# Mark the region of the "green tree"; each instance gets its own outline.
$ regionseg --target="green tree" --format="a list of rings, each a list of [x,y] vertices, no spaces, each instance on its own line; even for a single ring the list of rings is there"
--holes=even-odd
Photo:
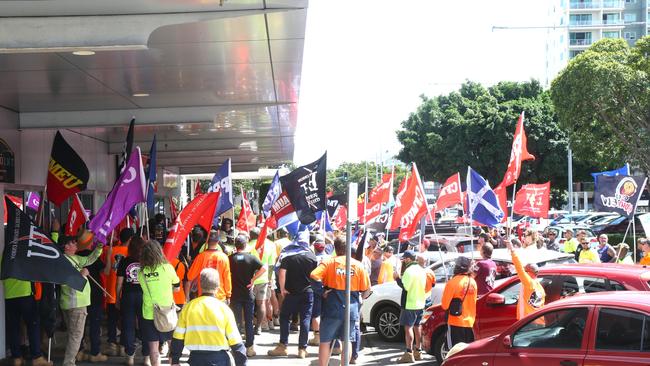
[[[604,39],[596,43],[570,61],[568,65],[553,82],[551,88],[551,96],[557,112],[560,125],[569,133],[574,156],[585,161],[604,165],[609,168],[616,168],[626,161],[643,168],[646,172],[650,172],[650,143],[650,72],[650,37],[645,37],[637,41],[635,47],[630,48],[624,39]]]
[[[378,184],[376,173],[378,170],[375,162],[367,162],[363,161],[358,163],[345,162],[341,164],[335,169],[329,169],[327,172],[327,186],[332,190],[334,194],[341,194],[346,192],[348,183],[353,182],[357,182],[359,193],[365,192],[366,162],[368,171],[368,185],[370,189]],[[395,178],[394,191],[396,191],[398,183],[403,179],[406,174],[407,170],[403,165],[395,165]],[[383,173],[390,173],[392,167],[384,166]]]
[[[470,81],[463,84],[459,91],[431,98],[422,96],[422,104],[402,124],[402,129],[397,132],[397,136],[403,147],[397,157],[404,162],[416,162],[421,174],[441,183],[458,171],[464,178],[468,165],[479,172],[495,187],[501,182],[507,167],[517,120],[521,112],[525,112],[525,129],[528,139],[527,150],[536,157],[535,161],[524,161],[519,180],[520,184],[550,182],[553,188],[567,189],[567,136],[558,126],[549,94],[545,92],[537,81],[526,82],[502,82],[489,88]],[[588,174],[593,168],[574,160],[574,179],[590,179]]]

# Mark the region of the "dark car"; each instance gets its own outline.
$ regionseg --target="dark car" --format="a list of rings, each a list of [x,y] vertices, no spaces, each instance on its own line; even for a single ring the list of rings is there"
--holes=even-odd
[[[628,230],[628,226],[630,222],[629,218],[625,216],[621,216],[617,218],[606,224],[598,225],[594,225],[590,228],[598,235],[603,234],[624,234],[628,231],[628,236],[632,234],[632,227]],[[638,213],[634,215],[635,219],[634,225],[636,234],[638,236],[645,236],[645,232],[639,218],[640,215],[644,215],[646,213]]]

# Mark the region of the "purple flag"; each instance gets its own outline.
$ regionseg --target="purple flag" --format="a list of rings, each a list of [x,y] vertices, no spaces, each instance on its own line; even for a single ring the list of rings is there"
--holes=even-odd
[[[40,202],[40,197],[38,193],[36,192],[30,192],[29,196],[28,197],[27,207],[33,209],[33,210],[38,211],[39,206]]]
[[[122,173],[115,184],[104,203],[90,222],[89,227],[90,231],[94,233],[96,238],[101,242],[106,243],[107,237],[112,231],[124,218],[135,204],[146,201],[145,195],[146,183],[142,162],[140,148],[136,147]]]

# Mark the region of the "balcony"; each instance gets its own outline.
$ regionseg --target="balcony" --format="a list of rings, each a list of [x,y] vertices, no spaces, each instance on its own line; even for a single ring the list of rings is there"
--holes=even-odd
[[[570,39],[569,44],[571,46],[588,46],[592,44],[592,39]]]
[[[602,25],[609,26],[620,26],[624,25],[624,23],[622,19],[607,19],[602,21]]]
[[[604,0],[602,6],[602,8],[607,9],[622,9],[626,6],[625,5],[624,1],[618,0]]]
[[[623,19],[608,19],[604,20],[574,20],[569,22],[569,28],[587,28],[591,27],[612,26],[623,26],[624,24]]]
[[[604,1],[597,0],[592,1],[582,2],[574,1],[570,2],[570,9],[574,10],[587,9],[624,9],[626,3],[622,0],[602,0]]]
[[[595,9],[600,8],[600,1],[594,1],[590,2],[570,2],[570,9]]]

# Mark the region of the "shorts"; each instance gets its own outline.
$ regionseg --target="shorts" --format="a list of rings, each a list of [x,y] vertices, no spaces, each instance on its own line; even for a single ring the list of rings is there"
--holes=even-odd
[[[312,318],[321,317],[322,307],[322,299],[323,287],[320,282],[313,282],[312,285],[313,295]]]
[[[321,318],[320,329],[320,343],[329,343],[336,339],[342,339],[344,335],[344,317],[338,317],[336,318]],[[355,341],[355,320],[350,319],[349,335],[348,339],[351,341]]]
[[[449,325],[448,328],[447,338],[447,342],[449,349],[456,344],[461,342],[466,343],[470,343],[474,341],[474,335],[472,327],[460,327]]]
[[[404,326],[408,326],[412,327],[413,326],[420,325],[422,318],[423,314],[423,310],[413,310],[401,309],[400,317],[399,322],[400,320],[400,325]]]
[[[254,285],[254,290],[253,288],[254,296],[256,301],[262,301],[270,299],[270,292],[268,288],[268,283],[261,283],[263,284],[258,284]]]
[[[142,341],[151,342],[160,342],[160,343],[168,341],[172,338],[173,331],[167,332],[161,332],[156,329],[153,320],[143,319],[142,318],[141,329],[140,328],[141,333]]]

